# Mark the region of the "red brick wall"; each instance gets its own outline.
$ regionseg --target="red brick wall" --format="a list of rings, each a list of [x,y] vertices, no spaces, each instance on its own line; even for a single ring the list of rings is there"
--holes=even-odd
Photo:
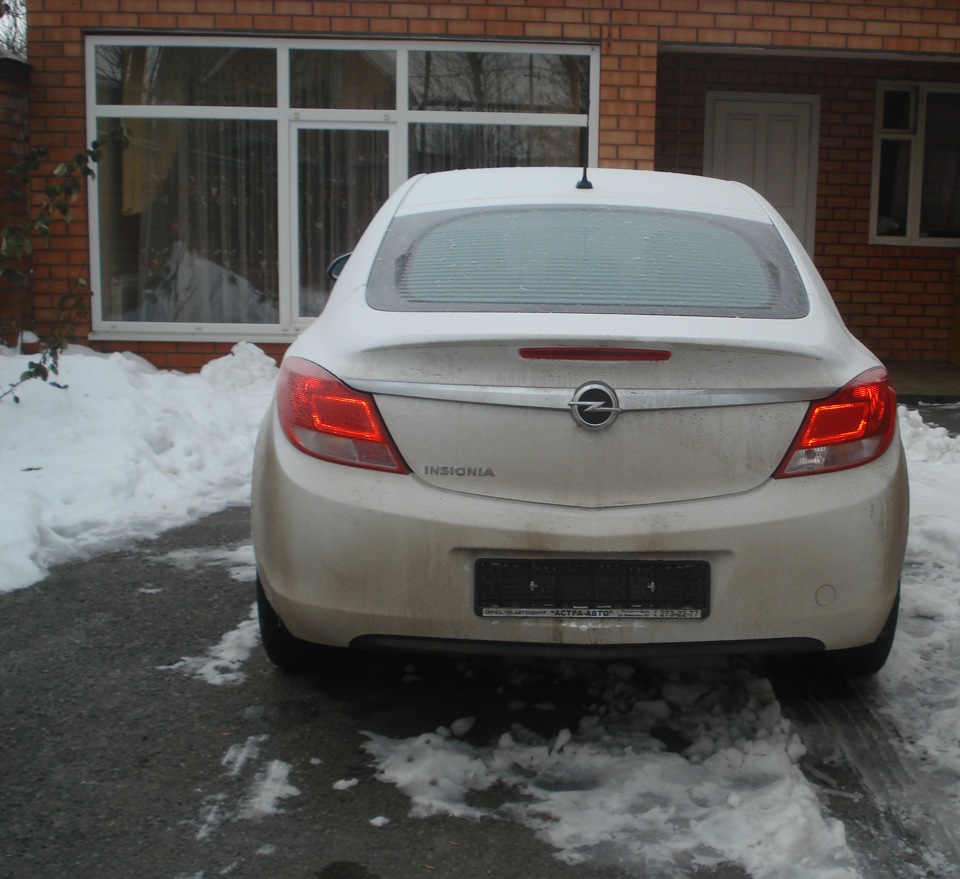
[[[845,60],[756,59],[726,56],[661,54],[659,67],[656,163],[657,169],[702,174],[705,94],[708,90],[813,94],[821,96],[821,109],[814,258],[849,328],[882,359],[948,360],[957,249],[874,245],[868,243],[876,87],[877,79],[960,82],[960,66]]]
[[[320,2],[297,0],[29,0],[29,55],[34,68],[31,96],[31,139],[50,148],[53,161],[68,159],[85,144],[83,38],[86,31],[133,30],[290,34],[298,36],[382,35],[391,37],[467,39],[573,40],[598,43],[602,50],[600,158],[603,165],[648,168],[655,164],[658,63],[672,60],[660,50],[669,44],[877,53],[937,53],[960,56],[960,3],[929,0],[854,2],[801,2],[797,0],[497,0],[493,2]],[[852,132],[843,135],[840,121],[830,123],[835,136],[856,147],[835,148],[820,169],[829,193],[822,196],[817,234],[825,269],[853,328],[882,352],[945,360],[947,347],[939,337],[944,283],[948,285],[942,252],[865,247],[854,228],[864,221],[862,157],[841,157],[870,147],[867,130],[872,123],[872,88],[863,88]],[[68,280],[88,270],[87,224],[80,204],[74,224],[56,230],[55,246],[36,256],[35,302],[38,321],[51,316]],[[161,366],[186,366],[213,355],[220,346],[205,343],[126,343],[116,346],[139,351]],[[879,282],[889,282],[893,273],[905,273],[895,287],[875,294]],[[876,260],[887,260],[881,276],[875,278]],[[912,338],[913,348],[896,347]]]

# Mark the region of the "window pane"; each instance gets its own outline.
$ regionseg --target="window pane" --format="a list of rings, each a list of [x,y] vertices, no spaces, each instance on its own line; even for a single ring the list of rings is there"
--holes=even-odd
[[[394,109],[396,105],[396,53],[391,51],[316,51],[294,50],[290,52],[291,74],[291,106],[301,108],[354,109]]]
[[[409,172],[411,176],[417,173],[472,168],[520,166],[578,166],[584,163],[586,129],[553,127],[425,124],[410,125],[409,146]]]
[[[960,93],[930,93],[927,98],[922,195],[921,201],[920,234],[925,237],[960,237],[960,120]]]
[[[410,109],[415,110],[444,110],[518,112],[587,113],[589,97],[589,59],[585,56],[468,52],[427,52],[410,52]]]
[[[877,236],[905,236],[907,231],[907,220],[911,145],[909,141],[891,140],[881,141],[878,195]]]
[[[317,316],[324,307],[333,284],[326,276],[326,268],[336,256],[352,251],[364,230],[388,195],[388,135],[387,131],[321,130],[310,129],[299,131],[298,151],[300,316]]]
[[[914,130],[913,117],[913,100],[914,92],[910,90],[888,90],[883,93],[882,126],[884,130],[910,132]]]
[[[105,320],[211,323],[278,323],[277,165],[276,126],[273,122],[133,119],[122,122],[129,141],[125,149],[111,148],[98,166],[103,316]],[[101,120],[101,136],[121,123],[117,120]]]
[[[256,107],[276,107],[276,50],[270,49],[159,46],[141,47],[99,46],[96,55],[97,81],[97,99],[100,104]]]
[[[372,307],[394,311],[547,311],[771,317],[800,317],[807,312],[806,294],[789,253],[772,225],[675,211],[634,210],[599,207],[546,207],[539,209],[493,209],[437,212],[395,219],[374,262],[366,295]]]

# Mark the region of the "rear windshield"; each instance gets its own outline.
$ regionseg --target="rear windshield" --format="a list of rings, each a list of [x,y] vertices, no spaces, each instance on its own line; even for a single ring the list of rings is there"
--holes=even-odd
[[[771,224],[678,211],[598,207],[548,207],[435,212],[394,219],[375,260],[366,293],[370,307],[390,311],[612,312],[733,317],[797,318],[806,315],[808,306],[801,279],[779,234]]]

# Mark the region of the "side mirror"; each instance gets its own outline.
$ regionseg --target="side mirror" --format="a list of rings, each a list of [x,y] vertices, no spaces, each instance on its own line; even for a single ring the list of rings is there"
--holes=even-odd
[[[344,267],[352,254],[351,252],[340,255],[333,259],[327,268],[326,273],[331,280],[336,281],[342,272]]]

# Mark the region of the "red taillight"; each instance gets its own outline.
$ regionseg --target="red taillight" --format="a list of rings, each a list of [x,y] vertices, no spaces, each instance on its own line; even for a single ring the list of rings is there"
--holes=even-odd
[[[873,461],[886,451],[893,439],[896,423],[896,396],[884,368],[876,367],[863,373],[829,398],[813,402],[791,447],[775,476],[780,478],[843,470]]]
[[[409,472],[393,443],[371,396],[355,391],[312,362],[292,356],[283,362],[278,384],[277,401],[279,420],[285,434],[292,444],[309,455],[347,465],[400,473]]]

